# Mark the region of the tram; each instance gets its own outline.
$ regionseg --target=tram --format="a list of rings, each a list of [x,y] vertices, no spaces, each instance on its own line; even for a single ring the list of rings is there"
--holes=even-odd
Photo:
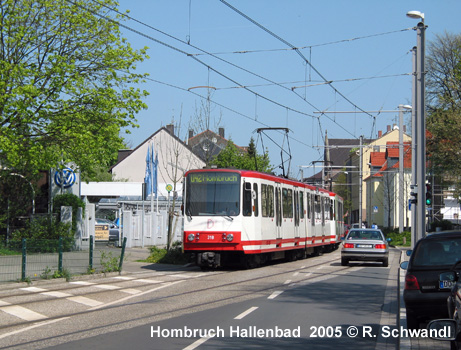
[[[336,249],[340,244],[343,231],[343,199],[335,193],[300,182],[254,171],[226,169],[201,169],[188,171],[185,175],[184,194],[184,224],[183,247],[185,253],[194,253],[197,264],[203,268],[215,268],[220,266],[243,265],[247,267],[256,267],[268,261],[278,259],[294,260]]]

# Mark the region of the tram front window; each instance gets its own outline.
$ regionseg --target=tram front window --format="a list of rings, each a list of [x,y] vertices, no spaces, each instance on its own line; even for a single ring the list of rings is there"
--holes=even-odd
[[[220,215],[227,216],[236,216],[239,214],[240,202],[240,174],[225,172],[201,172],[188,174],[186,181],[186,214],[192,216]]]

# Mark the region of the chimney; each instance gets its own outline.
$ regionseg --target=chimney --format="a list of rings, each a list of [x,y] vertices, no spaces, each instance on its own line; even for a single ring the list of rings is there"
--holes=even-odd
[[[387,132],[389,133],[391,130],[391,126],[389,125],[387,125]]]
[[[193,129],[189,129],[189,139],[193,137],[194,137],[194,133]]]
[[[382,130],[379,130],[378,133],[378,138],[381,138],[382,136]]]
[[[172,124],[168,124],[170,125],[166,125],[166,128],[170,134],[174,136],[174,125]]]
[[[406,125],[403,125],[403,132],[406,133]]]
[[[221,128],[220,126],[219,131],[219,136],[222,136],[220,137],[225,138],[225,132],[224,128]]]

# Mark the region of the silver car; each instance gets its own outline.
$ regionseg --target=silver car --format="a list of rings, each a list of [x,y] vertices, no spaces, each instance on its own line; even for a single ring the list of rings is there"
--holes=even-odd
[[[382,262],[384,267],[388,267],[388,261],[389,249],[388,244],[391,240],[390,238],[386,240],[382,232],[378,229],[366,229],[356,228],[349,231],[343,243],[341,253],[341,265],[346,266],[351,261],[375,261]]]

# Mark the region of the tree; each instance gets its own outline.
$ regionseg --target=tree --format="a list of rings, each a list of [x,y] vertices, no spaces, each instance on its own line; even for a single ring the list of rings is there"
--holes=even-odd
[[[442,35],[437,35],[435,40],[429,44],[429,52],[427,58],[428,65],[427,82],[428,109],[427,128],[429,132],[427,139],[427,152],[431,170],[434,174],[439,175],[455,188],[455,195],[460,196],[461,188],[461,164],[459,154],[461,147],[461,35],[455,35],[446,33]]]
[[[122,17],[110,18],[109,8],[115,8],[117,3],[112,0],[91,1],[85,0],[64,1],[38,0],[5,0],[0,3],[0,18],[2,29],[0,41],[0,162],[3,166],[33,177],[41,170],[55,167],[59,163],[73,162],[83,172],[90,174],[100,165],[107,166],[124,141],[119,135],[122,129],[136,125],[135,114],[147,106],[141,100],[148,93],[136,87],[146,75],[134,73],[135,65],[146,57],[146,48],[136,51],[121,36],[117,21]]]
[[[256,150],[253,138],[251,138],[247,152],[240,148],[238,148],[230,139],[227,145],[212,161],[212,165],[215,165],[219,168],[233,168],[247,170],[255,170],[268,173],[273,170],[270,164],[270,162],[267,150],[264,155],[259,155]]]

